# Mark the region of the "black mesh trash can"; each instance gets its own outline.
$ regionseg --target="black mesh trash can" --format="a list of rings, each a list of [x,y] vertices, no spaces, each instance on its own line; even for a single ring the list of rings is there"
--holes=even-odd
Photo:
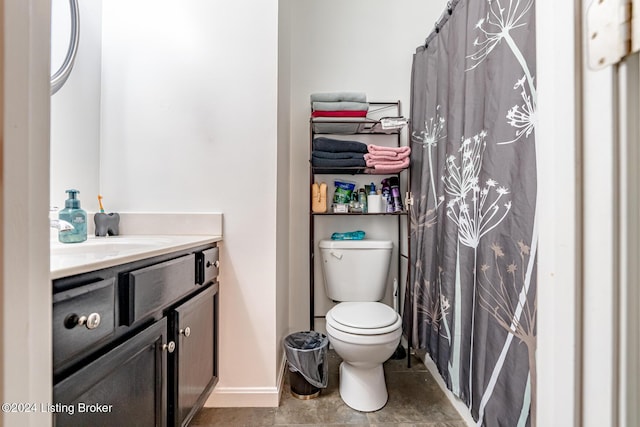
[[[295,397],[301,399],[311,399],[317,397],[320,393],[320,388],[327,388],[328,378],[328,368],[327,353],[329,341],[325,335],[314,331],[295,332],[285,337],[283,344],[288,363],[291,394]]]

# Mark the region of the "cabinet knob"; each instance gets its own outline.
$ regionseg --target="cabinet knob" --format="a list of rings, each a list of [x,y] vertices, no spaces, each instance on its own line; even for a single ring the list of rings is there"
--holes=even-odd
[[[191,331],[190,327],[187,327],[183,329],[180,329],[179,333],[184,336],[187,337],[189,337],[191,333]]]
[[[217,268],[219,268],[219,260],[217,260],[213,263],[210,262],[212,261],[207,261],[205,266],[208,268],[212,266],[212,265]]]
[[[90,330],[97,328],[99,326],[101,319],[99,313],[92,313],[87,316],[83,315],[79,316],[75,314],[70,315],[65,319],[64,324],[67,329],[71,329],[77,326],[84,326]]]
[[[170,343],[164,344],[162,346],[162,350],[165,351],[165,350],[169,353],[173,353],[173,352],[175,349],[175,342],[173,341],[168,342]]]

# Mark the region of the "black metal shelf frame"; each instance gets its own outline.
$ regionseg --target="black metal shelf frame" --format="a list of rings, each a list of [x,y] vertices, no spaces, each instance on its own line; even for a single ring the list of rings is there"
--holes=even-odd
[[[402,311],[403,303],[401,299],[402,259],[407,260],[406,283],[405,292],[409,292],[411,256],[411,240],[409,211],[411,207],[410,182],[410,167],[403,171],[406,175],[406,187],[409,198],[405,201],[406,210],[401,212],[367,213],[313,213],[311,207],[311,197],[309,197],[309,269],[310,317],[309,315],[310,331],[315,329],[315,318],[324,318],[324,316],[315,316],[315,217],[344,216],[362,217],[369,216],[389,216],[397,218],[398,247],[397,252],[398,292],[397,298],[398,310]],[[312,143],[315,135],[377,135],[385,137],[395,137],[397,146],[401,146],[401,130],[381,131],[379,125],[381,120],[364,118],[360,120],[323,120],[319,122],[311,118],[309,127],[310,135],[310,153],[312,148]],[[310,161],[309,170],[309,189],[315,180],[315,175],[332,174],[357,175],[379,175],[365,173],[363,167],[339,168],[331,168],[332,172],[323,172],[321,168],[312,166]],[[313,125],[318,123],[332,123],[359,124],[358,131],[349,133],[332,133],[316,132]],[[370,107],[378,113],[391,109],[397,116],[401,116],[401,105],[399,100],[392,102],[369,102]],[[402,218],[406,216],[406,229],[403,241]],[[406,239],[406,254],[402,254],[402,244]],[[411,346],[411,337],[408,337],[409,350]],[[409,361],[410,351],[407,351]],[[396,173],[399,177],[402,173]]]

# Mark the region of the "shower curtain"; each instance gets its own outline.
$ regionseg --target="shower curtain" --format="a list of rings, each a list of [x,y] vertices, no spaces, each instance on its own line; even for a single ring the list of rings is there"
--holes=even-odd
[[[536,114],[534,0],[453,0],[436,25],[436,29],[413,56],[410,139],[412,148],[411,269],[405,304],[405,331],[413,347],[426,349],[450,389],[468,405],[478,426],[535,426],[536,376],[536,251],[537,247],[535,118]]]

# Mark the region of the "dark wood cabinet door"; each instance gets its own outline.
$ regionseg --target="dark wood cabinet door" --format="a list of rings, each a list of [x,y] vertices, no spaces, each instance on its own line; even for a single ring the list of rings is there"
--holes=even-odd
[[[187,425],[194,415],[203,405],[217,380],[217,332],[216,317],[218,284],[215,283],[204,291],[178,307],[173,311],[170,329],[174,330],[177,351],[171,356],[170,361],[174,374],[170,376],[175,381],[173,387],[175,399],[170,404],[170,416],[178,426]]]
[[[166,380],[166,351],[162,346],[167,343],[167,320],[163,318],[107,353],[55,385],[53,392],[55,410],[54,419],[54,426],[103,426],[107,427],[118,426],[163,427],[167,425],[166,408],[167,389]]]

